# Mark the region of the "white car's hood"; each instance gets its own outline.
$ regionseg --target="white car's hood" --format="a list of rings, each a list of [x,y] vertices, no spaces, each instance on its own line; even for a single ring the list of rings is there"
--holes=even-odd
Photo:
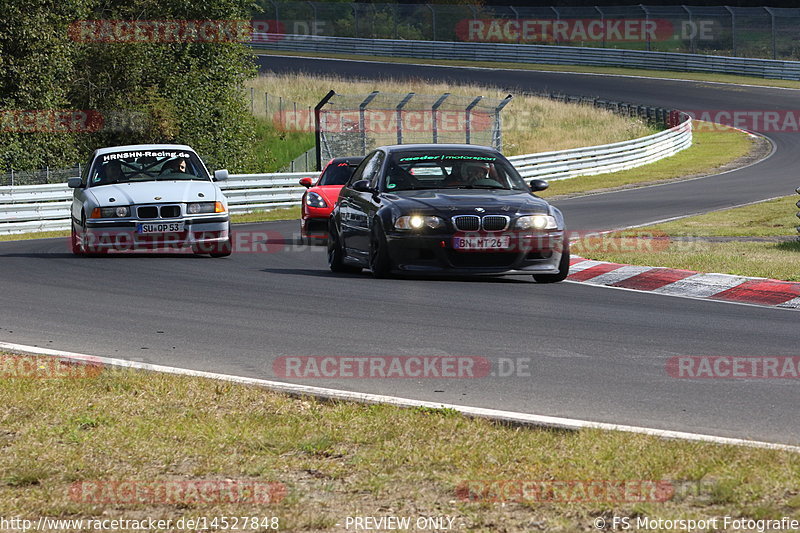
[[[217,196],[217,187],[213,182],[203,181],[178,180],[180,181],[165,181],[111,184],[91,187],[87,191],[96,197],[97,205],[104,206],[144,204],[157,203],[179,203],[221,200]]]

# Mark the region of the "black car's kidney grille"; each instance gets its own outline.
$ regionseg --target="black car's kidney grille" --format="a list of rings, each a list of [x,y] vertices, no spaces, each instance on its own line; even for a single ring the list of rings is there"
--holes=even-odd
[[[176,205],[170,205],[166,206],[160,206],[160,213],[162,218],[175,218],[180,217],[180,207]]]
[[[138,207],[137,211],[138,217],[143,219],[158,218],[158,208],[155,206],[144,206],[142,207]]]
[[[457,230],[462,231],[478,231],[480,228],[480,217],[475,215],[461,215],[453,217],[453,221],[455,226]]]
[[[508,216],[502,215],[488,215],[481,217],[477,215],[460,215],[452,217],[453,223],[458,231],[477,231],[481,229],[488,231],[501,231],[507,229],[510,220]]]
[[[509,217],[501,215],[487,215],[483,217],[483,229],[487,231],[501,231],[506,229],[508,225],[509,221]]]

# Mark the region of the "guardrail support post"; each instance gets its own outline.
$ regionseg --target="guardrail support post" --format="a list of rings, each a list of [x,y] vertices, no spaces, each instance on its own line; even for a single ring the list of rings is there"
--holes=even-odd
[[[316,170],[321,172],[321,165],[322,161],[321,154],[321,127],[320,120],[321,110],[336,93],[331,89],[326,95],[314,108],[315,130],[316,158]]]
[[[379,91],[372,91],[359,105],[359,129],[361,134],[362,140],[362,155],[366,155],[367,151],[367,140],[365,118],[365,109],[368,104],[379,94]]]
[[[477,96],[465,109],[465,144],[471,144],[471,110],[479,103],[483,96]]]
[[[438,143],[438,109],[450,95],[450,93],[445,93],[431,106],[432,112],[432,143]]]
[[[645,27],[649,29],[646,32],[647,37],[646,40],[646,50],[651,52],[651,41],[649,27],[650,14],[648,10],[644,5],[640,4],[639,6],[645,14]]]
[[[415,94],[414,92],[411,92],[406,95],[396,107],[397,138],[397,144],[402,144],[403,134],[403,130],[402,111],[404,107],[408,102]]]

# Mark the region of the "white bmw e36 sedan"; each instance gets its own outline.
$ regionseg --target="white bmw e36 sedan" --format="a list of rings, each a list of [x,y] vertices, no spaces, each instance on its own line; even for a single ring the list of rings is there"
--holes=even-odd
[[[216,170],[212,178],[202,161],[191,147],[185,145],[155,144],[108,147],[96,150],[79,178],[71,178],[67,185],[74,190],[71,211],[72,228],[71,249],[75,255],[98,254],[113,250],[191,250],[197,254],[210,254],[213,258],[231,255],[232,241],[227,200],[216,182],[227,180],[228,170]]]

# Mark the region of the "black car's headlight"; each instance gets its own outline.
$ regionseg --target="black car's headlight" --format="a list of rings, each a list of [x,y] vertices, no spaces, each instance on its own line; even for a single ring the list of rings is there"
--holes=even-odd
[[[323,208],[328,206],[323,197],[317,193],[313,192],[308,192],[306,196],[306,204],[311,207],[319,208]]]
[[[521,230],[549,230],[558,229],[558,224],[554,216],[547,215],[531,215],[527,216],[523,216],[517,219],[515,227]]]
[[[187,213],[190,214],[213,213],[225,212],[224,207],[221,202],[197,202],[193,203],[187,203]]]
[[[437,216],[411,215],[399,217],[394,224],[395,229],[402,230],[418,230],[423,228],[436,229],[443,227],[445,225],[445,221],[441,218]]]
[[[130,216],[130,206],[117,206],[113,207],[93,208],[90,218],[122,218]]]

